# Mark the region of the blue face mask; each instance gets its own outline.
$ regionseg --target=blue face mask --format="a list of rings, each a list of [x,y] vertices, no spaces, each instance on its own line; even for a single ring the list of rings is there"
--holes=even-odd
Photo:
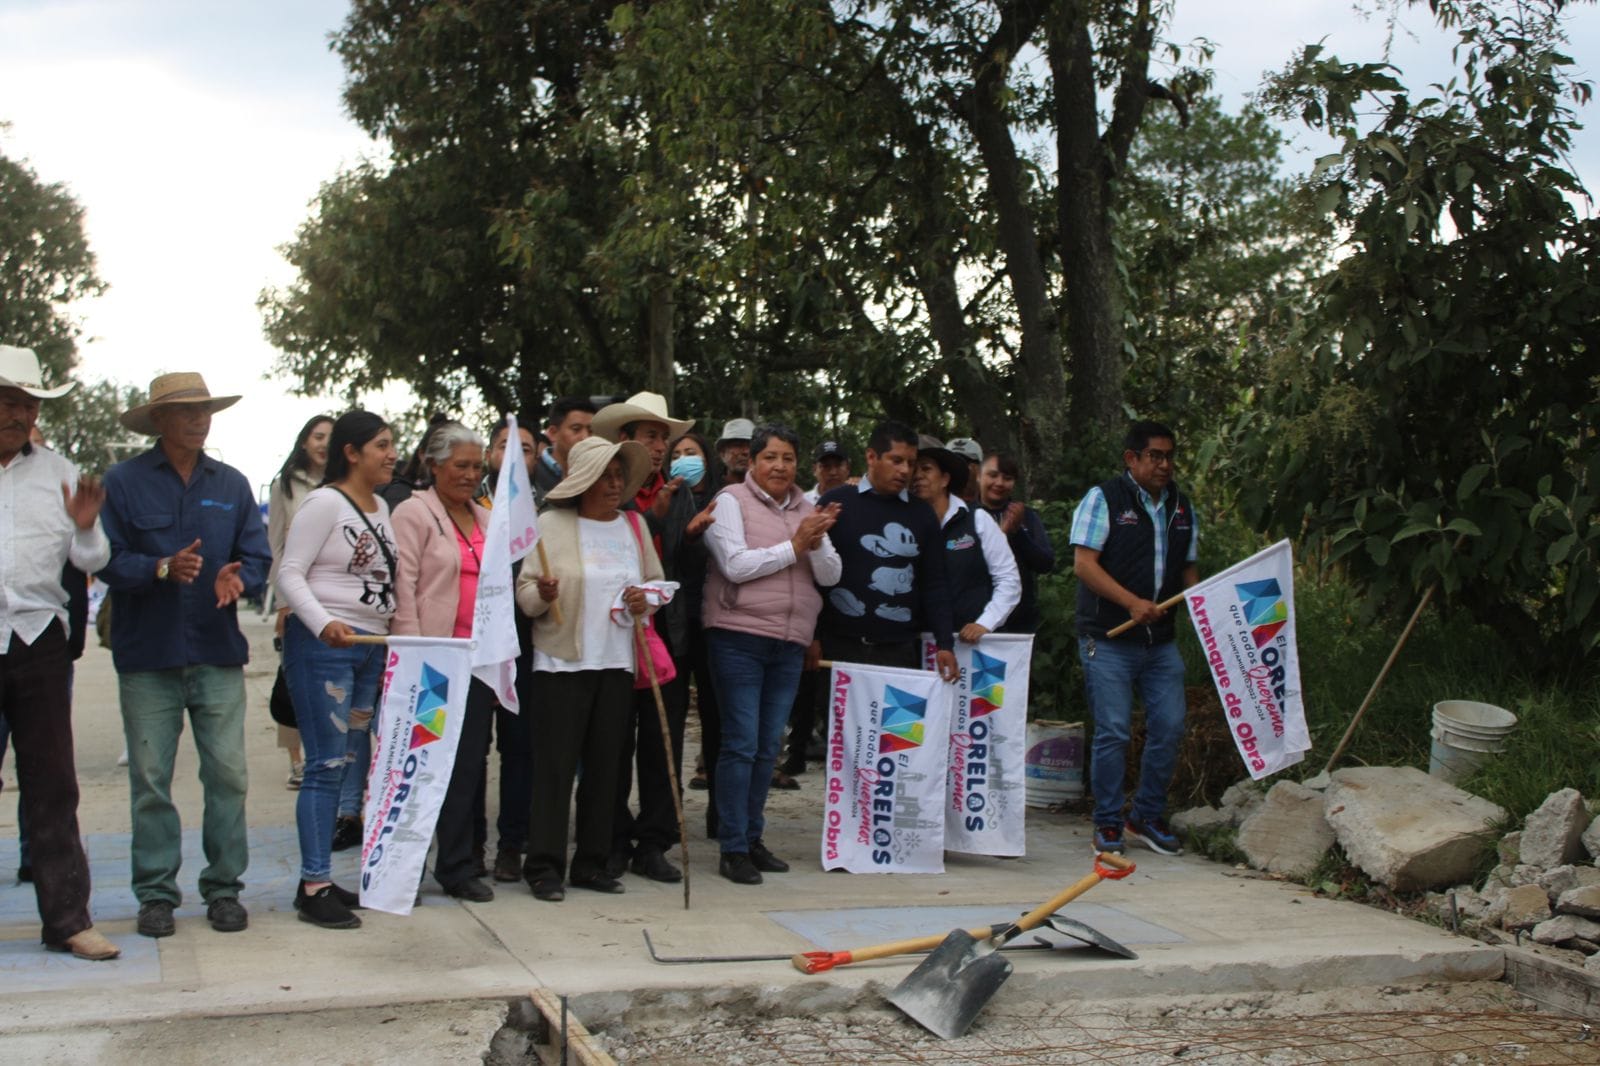
[[[670,478],[682,477],[687,485],[692,488],[698,486],[705,476],[705,461],[703,457],[696,455],[685,455],[674,459],[670,467]]]

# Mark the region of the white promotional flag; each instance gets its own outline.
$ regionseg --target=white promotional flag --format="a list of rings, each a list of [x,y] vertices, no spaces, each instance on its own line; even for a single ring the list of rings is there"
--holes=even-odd
[[[945,767],[954,687],[930,672],[835,662],[831,674],[829,747],[826,760],[827,782],[821,846],[822,866],[857,873],[936,873],[943,872]]]
[[[520,437],[514,415],[508,418],[507,448],[497,481],[481,565],[473,621],[472,673],[493,690],[499,703],[512,712],[520,711],[515,688],[516,662],[520,652],[515,623],[513,563],[527,555],[538,542],[537,514],[520,447]]]
[[[359,895],[364,907],[405,916],[411,911],[439,813],[446,794],[461,733],[471,669],[468,639],[389,637],[386,672],[363,821],[364,831]]]
[[[1021,856],[1025,854],[1026,731],[1032,635],[987,634],[976,645],[957,640],[954,647],[959,672],[951,720],[945,818],[945,846],[948,851],[997,856]],[[925,661],[931,666],[936,648],[930,635],[924,635]]]
[[[1258,780],[1300,762],[1311,745],[1305,718],[1296,641],[1292,552],[1285,539],[1185,591],[1188,612],[1203,649],[1234,739],[1251,777]]]

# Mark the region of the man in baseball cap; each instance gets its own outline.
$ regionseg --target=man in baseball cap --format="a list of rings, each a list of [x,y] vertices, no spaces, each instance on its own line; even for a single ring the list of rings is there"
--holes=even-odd
[[[743,482],[750,467],[750,443],[756,427],[752,419],[736,418],[728,421],[715,445],[724,470],[724,483],[729,485]]]
[[[983,449],[976,440],[968,437],[957,437],[948,441],[944,447],[949,451],[966,460],[969,465],[968,476],[958,494],[969,506],[976,506],[981,468],[984,457]]]

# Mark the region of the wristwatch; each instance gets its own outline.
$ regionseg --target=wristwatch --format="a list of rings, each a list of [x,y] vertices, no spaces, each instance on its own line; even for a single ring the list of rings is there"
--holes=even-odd
[[[171,562],[170,558],[164,558],[159,561],[156,571],[156,576],[157,580],[163,581],[167,580],[169,575]]]

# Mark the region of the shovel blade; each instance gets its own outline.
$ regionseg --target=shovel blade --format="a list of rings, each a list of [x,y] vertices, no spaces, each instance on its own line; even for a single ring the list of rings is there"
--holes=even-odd
[[[983,1008],[1013,971],[1011,963],[985,943],[979,944],[965,930],[956,929],[886,997],[889,1001],[914,1021],[943,1039],[954,1039],[963,1035]]]
[[[1129,959],[1138,959],[1137,954],[1123,945],[1095,929],[1073,919],[1056,914],[1044,920],[1043,925],[1066,936],[1111,954]]]

